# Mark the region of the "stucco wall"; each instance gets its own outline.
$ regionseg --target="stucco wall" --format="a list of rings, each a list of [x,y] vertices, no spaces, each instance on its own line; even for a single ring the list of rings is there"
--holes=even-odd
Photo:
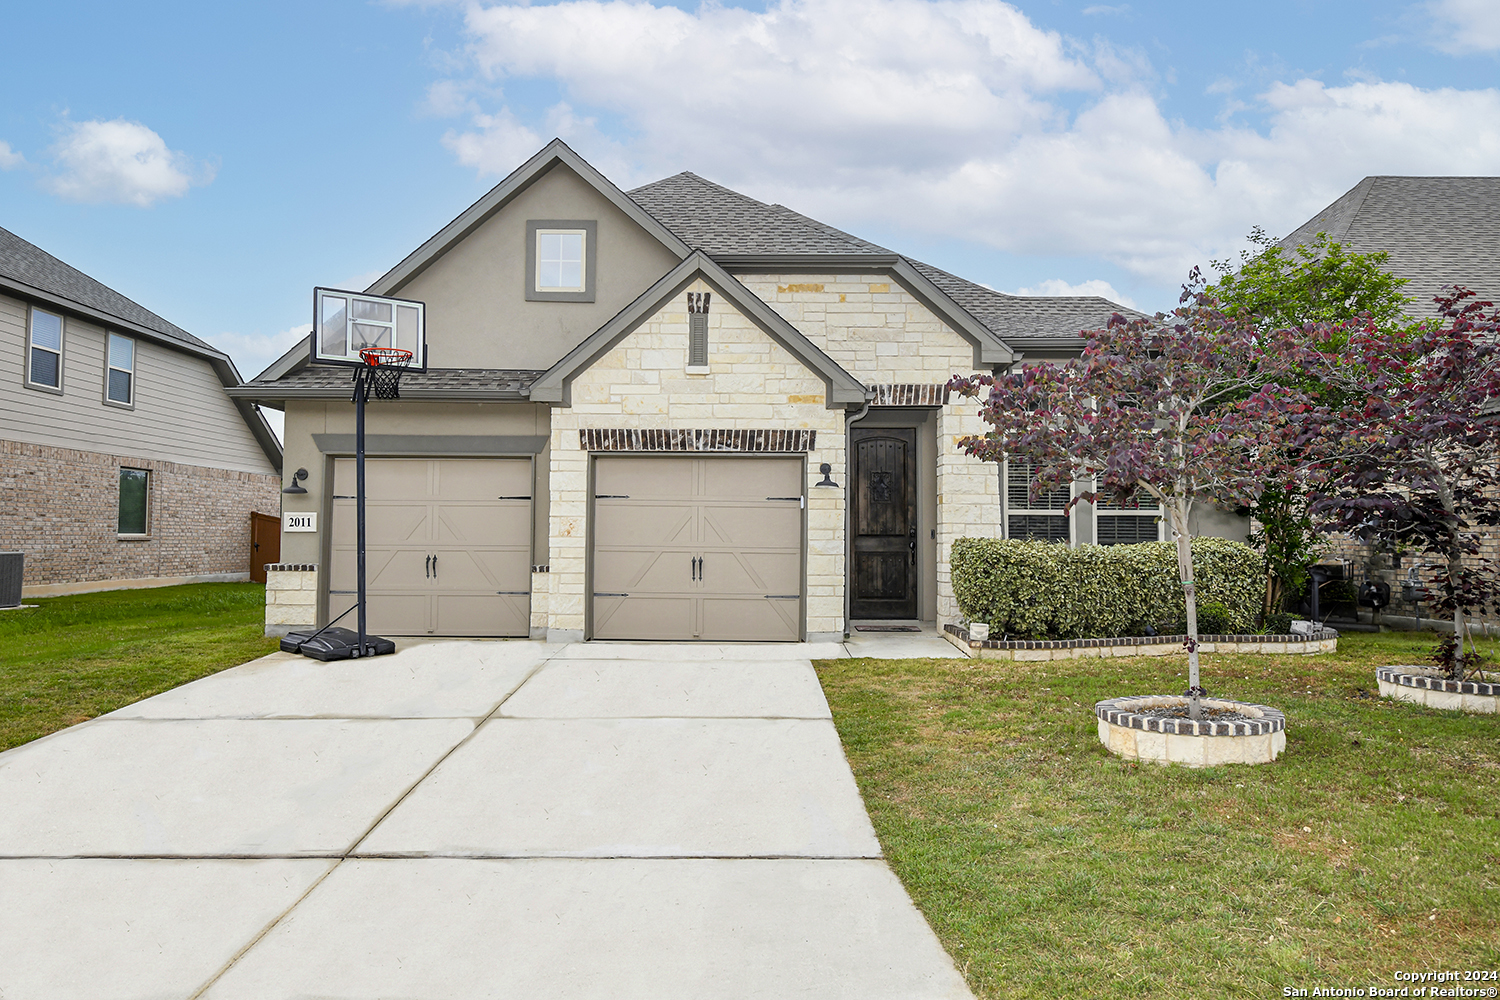
[[[585,626],[589,454],[581,449],[580,428],[635,428],[815,429],[816,450],[808,455],[807,633],[841,633],[844,627],[844,490],[814,489],[820,462],[844,468],[844,411],[825,408],[825,383],[753,323],[716,294],[709,314],[710,372],[703,375],[687,375],[688,321],[684,294],[680,294],[576,378],[571,389],[572,407],[556,409],[552,414],[550,591],[547,603],[548,630],[558,634],[581,633]],[[705,283],[696,282],[684,291],[712,291]]]
[[[556,165],[426,269],[390,294],[425,301],[429,365],[440,368],[547,369],[679,262],[675,255],[568,167]],[[597,223],[595,299],[594,303],[526,301],[527,220],[591,220]]]

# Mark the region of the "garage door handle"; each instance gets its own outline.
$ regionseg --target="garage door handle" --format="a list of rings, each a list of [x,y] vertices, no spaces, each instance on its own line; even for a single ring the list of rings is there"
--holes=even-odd
[[[424,574],[426,578],[431,578],[431,565],[432,557],[430,555],[426,557]]]
[[[625,598],[629,596],[627,593],[619,593],[595,592],[593,596],[598,597],[604,597]]]
[[[431,556],[431,568],[432,576],[435,580],[438,575],[438,556],[435,554]]]

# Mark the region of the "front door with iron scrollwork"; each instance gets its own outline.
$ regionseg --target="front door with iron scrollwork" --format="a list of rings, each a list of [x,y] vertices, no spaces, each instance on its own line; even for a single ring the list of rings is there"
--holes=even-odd
[[[912,428],[856,428],[852,430],[850,445],[853,453],[852,512],[851,618],[857,619],[913,619],[917,617],[916,460],[916,430]]]

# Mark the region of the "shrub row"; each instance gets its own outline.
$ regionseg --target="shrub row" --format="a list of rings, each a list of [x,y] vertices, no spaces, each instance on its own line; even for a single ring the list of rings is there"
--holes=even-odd
[[[1054,543],[962,537],[954,543],[951,557],[952,583],[961,614],[966,621],[988,622],[992,638],[1043,639],[1096,638],[1147,634],[1148,626],[1160,634],[1177,633],[1185,628],[1185,607],[1173,542],[1113,546],[1083,545],[1075,547]],[[1263,557],[1243,543],[1203,536],[1192,541],[1201,633],[1211,623],[1235,634],[1253,631],[1265,586]]]

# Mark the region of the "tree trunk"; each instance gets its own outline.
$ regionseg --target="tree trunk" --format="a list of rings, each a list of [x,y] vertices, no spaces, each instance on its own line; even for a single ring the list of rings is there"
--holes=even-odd
[[[1188,528],[1188,513],[1184,501],[1175,498],[1170,506],[1171,527],[1176,545],[1180,578],[1184,596],[1187,622],[1189,661],[1189,717],[1197,721],[1201,716],[1201,697],[1202,689],[1200,683],[1195,586],[1192,561],[1191,540]]]
[[[1456,541],[1450,549],[1448,570],[1450,586],[1454,597],[1453,624],[1456,643],[1451,677],[1456,680],[1462,680],[1464,676],[1464,611],[1460,600],[1462,575],[1462,556]]]

